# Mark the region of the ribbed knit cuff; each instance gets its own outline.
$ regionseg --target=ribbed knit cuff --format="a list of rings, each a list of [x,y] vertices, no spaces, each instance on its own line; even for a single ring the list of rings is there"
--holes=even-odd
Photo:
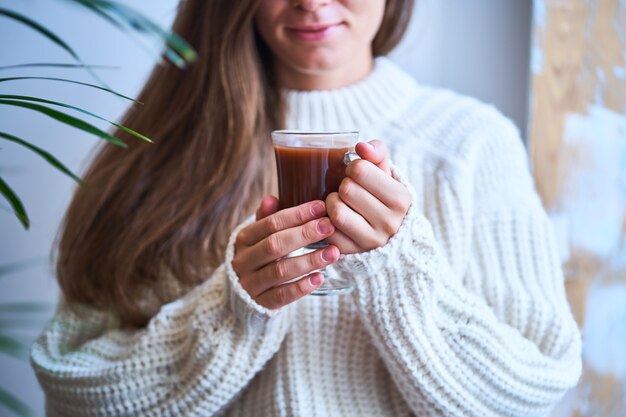
[[[225,259],[225,265],[227,277],[227,283],[226,290],[230,305],[234,315],[246,326],[249,331],[256,333],[265,331],[271,320],[281,313],[282,309],[272,310],[262,306],[254,301],[245,289],[241,285],[238,276],[231,265],[235,254],[235,240],[241,230],[242,229],[256,220],[254,215],[248,218],[234,229],[230,236],[226,250]]]
[[[386,244],[378,248],[362,253],[343,255],[335,266],[340,273],[350,276],[358,282],[360,277],[374,277],[385,267],[405,262],[415,257],[416,242],[432,239],[433,233],[431,223],[417,210],[416,203],[415,190],[401,175],[393,164],[391,168],[392,176],[408,188],[411,198],[411,205],[397,232],[392,236]]]

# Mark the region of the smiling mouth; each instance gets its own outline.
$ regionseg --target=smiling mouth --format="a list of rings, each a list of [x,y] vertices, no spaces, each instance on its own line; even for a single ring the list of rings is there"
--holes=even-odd
[[[319,41],[328,39],[334,35],[341,27],[344,23],[340,22],[339,23],[320,25],[306,25],[290,27],[286,27],[286,32],[299,40],[311,42],[312,41]]]

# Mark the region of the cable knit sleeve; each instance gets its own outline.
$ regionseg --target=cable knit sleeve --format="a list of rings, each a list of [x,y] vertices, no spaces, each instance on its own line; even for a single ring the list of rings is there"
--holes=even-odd
[[[566,299],[553,230],[536,194],[528,168],[525,151],[514,127],[497,119],[488,130],[475,135],[474,162],[456,172],[444,169],[436,171],[427,191],[433,194],[433,213],[428,219],[412,205],[399,230],[385,246],[366,253],[345,256],[336,267],[355,278],[357,289],[354,295],[362,320],[402,395],[416,415],[479,416],[545,416],[567,389],[576,384],[581,371],[581,347],[580,336]]]
[[[241,287],[231,265],[234,238],[244,223],[232,233],[225,262],[212,276],[181,299],[163,306],[144,329],[133,331],[117,330],[107,314],[86,308],[69,309],[62,305],[51,323],[32,348],[31,361],[47,398],[47,412],[49,416],[204,416],[213,415],[226,407],[277,351],[288,329],[291,315],[288,308],[280,310],[267,310],[253,301]]]

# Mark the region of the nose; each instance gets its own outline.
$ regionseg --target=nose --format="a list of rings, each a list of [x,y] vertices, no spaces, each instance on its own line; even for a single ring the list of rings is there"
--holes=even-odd
[[[294,0],[291,2],[294,7],[307,11],[315,11],[321,7],[328,4],[333,0]]]

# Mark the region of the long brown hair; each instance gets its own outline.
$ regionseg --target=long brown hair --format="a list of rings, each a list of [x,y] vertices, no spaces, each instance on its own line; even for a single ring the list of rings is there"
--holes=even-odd
[[[155,66],[138,99],[145,104],[132,106],[122,118],[122,123],[151,137],[155,143],[151,145],[132,139],[121,130],[112,132],[130,146],[125,150],[108,144],[101,148],[84,176],[86,185],[77,189],[60,230],[57,276],[65,301],[71,305],[77,303],[113,311],[123,326],[143,326],[161,307],[203,280],[222,262],[227,239],[233,228],[252,212],[262,196],[273,191],[273,154],[269,131],[283,127],[285,111],[283,101],[271,70],[271,55],[254,28],[253,19],[260,0],[230,1],[182,0],[172,29],[187,40],[199,53],[200,59],[184,72],[172,66]],[[372,45],[374,56],[388,53],[398,42],[407,26],[414,0],[387,0],[385,17]]]

